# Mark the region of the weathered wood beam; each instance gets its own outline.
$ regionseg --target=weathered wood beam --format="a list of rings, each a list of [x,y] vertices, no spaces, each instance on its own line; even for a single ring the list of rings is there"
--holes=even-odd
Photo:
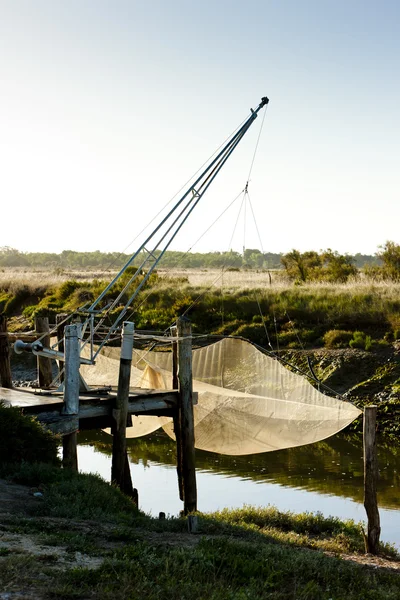
[[[37,356],[37,363],[38,373],[39,387],[44,389],[49,388],[53,380],[52,371],[52,360],[49,358],[41,356]],[[44,348],[50,348],[50,336],[49,334],[50,330],[48,317],[35,317],[35,330],[39,337],[40,337],[44,334],[47,334],[40,340]]]
[[[187,514],[197,510],[197,492],[195,462],[195,448],[193,406],[192,373],[192,337],[190,321],[184,317],[180,317],[177,322],[178,342],[178,373],[179,395],[179,421],[181,444],[182,470],[184,505],[184,513]]]
[[[64,352],[64,340],[65,328],[67,324],[66,320],[68,316],[67,313],[60,313],[56,315],[57,337],[58,344],[57,349],[60,352]],[[65,375],[64,366],[64,361],[58,361],[58,368],[60,373],[59,378],[61,384],[64,380]]]
[[[133,489],[127,452],[126,443],[126,427],[128,412],[129,393],[133,345],[134,323],[125,321],[123,325],[119,372],[118,389],[112,413],[113,419],[113,428],[112,426],[113,441],[111,479],[123,492],[131,497],[133,496]]]
[[[363,439],[364,477],[364,505],[368,519],[368,526],[367,535],[365,539],[367,552],[373,554],[377,554],[379,550],[379,543],[381,530],[379,513],[377,499],[377,486],[379,473],[378,468],[376,442],[376,426],[377,406],[366,406],[364,410]]]
[[[10,360],[10,355],[9,340],[7,330],[7,319],[4,315],[0,315],[0,376],[1,386],[8,389],[12,387],[12,378]]]
[[[173,420],[174,433],[176,440],[177,462],[177,472],[179,496],[182,502],[184,499],[182,466],[182,451],[181,428],[180,417],[181,419],[181,410],[174,411]],[[178,371],[178,355],[177,342],[173,340],[172,345],[172,389],[179,389]],[[177,328],[176,325],[171,328],[171,335],[176,338],[177,336]]]

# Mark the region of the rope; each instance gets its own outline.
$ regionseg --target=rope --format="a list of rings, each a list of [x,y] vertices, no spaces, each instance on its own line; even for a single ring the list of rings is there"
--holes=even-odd
[[[259,134],[257,139],[255,148],[248,175],[247,180],[247,184],[249,182],[254,163],[259,144],[260,139],[265,119],[267,106],[266,106],[263,116],[260,128]]]

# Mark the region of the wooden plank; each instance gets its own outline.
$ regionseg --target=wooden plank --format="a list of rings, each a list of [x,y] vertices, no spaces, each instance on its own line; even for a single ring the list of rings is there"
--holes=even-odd
[[[9,405],[18,406],[24,409],[26,413],[38,414],[41,412],[46,412],[51,406],[61,411],[63,405],[62,392],[42,393],[40,391],[35,392],[30,388],[0,388],[0,398],[6,401]],[[150,390],[143,390],[143,393],[135,392],[130,392],[128,404],[128,413],[138,415],[154,411],[172,411],[177,405],[178,391]],[[110,394],[98,396],[96,395],[81,395],[79,401],[80,407],[79,414],[84,418],[92,409],[102,411],[101,405],[105,405],[107,411],[111,410],[111,406],[112,402],[115,398],[115,394],[109,393]],[[193,392],[193,396],[197,399],[197,393]]]
[[[364,466],[364,505],[368,519],[368,530],[365,539],[367,552],[373,554],[377,554],[379,550],[379,544],[381,528],[377,499],[378,465],[377,460],[376,437],[376,424],[377,406],[369,406],[364,408],[363,444]]]
[[[8,332],[8,339],[10,343],[14,343],[15,341],[20,340],[26,342],[31,342],[36,341],[38,336],[37,335],[35,331],[31,331],[29,332]]]
[[[56,404],[62,402],[62,397],[60,400],[60,396],[41,395],[40,393],[36,393],[30,388],[15,388],[9,389],[2,387],[0,390],[0,398],[10,405],[13,406],[18,406],[25,409],[36,407],[40,410],[41,405],[44,411],[47,405]]]

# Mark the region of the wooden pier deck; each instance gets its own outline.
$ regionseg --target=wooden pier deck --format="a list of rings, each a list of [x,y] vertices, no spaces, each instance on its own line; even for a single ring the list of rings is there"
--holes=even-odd
[[[0,401],[11,407],[19,407],[26,416],[33,416],[46,428],[62,437],[63,457],[63,466],[78,471],[77,432],[83,429],[111,429],[113,441],[111,480],[138,504],[138,494],[132,483],[126,445],[126,427],[132,425],[132,416],[143,416],[172,417],[176,439],[179,494],[184,503],[184,513],[188,514],[197,510],[197,488],[196,484],[193,406],[198,400],[192,388],[192,336],[190,322],[184,318],[178,318],[175,334],[175,339],[172,343],[173,365],[171,376],[171,390],[131,388],[130,381],[134,332],[134,323],[126,321],[122,324],[118,387],[88,387],[80,376],[80,365],[83,360],[80,355],[81,339],[81,327],[77,322],[67,325],[60,341],[63,349],[62,356],[56,356],[64,361],[63,380],[63,392],[51,388],[52,374],[50,369],[45,378],[42,362],[47,361],[51,367],[51,359],[55,357],[47,348],[44,336],[42,346],[33,348],[31,344],[20,344],[18,351],[34,352],[38,357],[38,376],[40,388],[14,388],[12,382],[6,319],[0,316]],[[48,323],[44,323],[44,331],[49,331]],[[41,331],[37,322],[37,329]]]
[[[62,392],[51,391],[31,388],[14,388],[10,389],[0,387],[0,397],[7,405],[22,408],[25,414],[34,416],[44,425],[55,433],[67,434],[76,428],[78,419],[78,429],[83,430],[112,427],[113,421],[113,414],[117,393],[117,388],[92,390],[79,396],[79,411],[77,415],[63,415],[64,401]],[[128,417],[148,415],[154,416],[173,417],[177,410],[179,398],[179,390],[148,390],[140,388],[131,388],[129,392],[128,407]],[[197,394],[194,393],[193,402],[197,403]]]

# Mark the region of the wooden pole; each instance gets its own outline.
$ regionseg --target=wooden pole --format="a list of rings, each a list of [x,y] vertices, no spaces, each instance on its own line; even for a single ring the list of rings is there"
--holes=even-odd
[[[65,337],[64,341],[65,351],[65,371],[64,394],[64,403],[63,414],[68,415],[79,415],[79,393],[80,379],[79,375],[80,359],[80,341],[79,337],[81,328],[80,324],[73,324],[65,327]],[[73,431],[63,437],[63,466],[78,470],[77,451],[77,431]]]
[[[381,529],[380,524],[380,518],[378,509],[377,496],[378,469],[376,443],[376,424],[377,406],[369,406],[364,409],[363,443],[364,467],[364,505],[368,519],[368,530],[366,538],[366,552],[373,554],[377,554],[379,549],[379,542]]]
[[[78,471],[77,446],[77,431],[63,436],[62,440],[63,448],[63,458],[62,463],[64,468],[74,469],[72,470]]]
[[[7,319],[4,315],[0,315],[0,380],[2,387],[7,388],[12,388],[12,378],[10,360],[10,353],[8,336],[7,327]]]
[[[182,449],[181,430],[180,419],[181,411],[177,410],[173,416],[173,422],[176,441],[177,459],[177,471],[179,495],[181,501],[184,501],[182,466]],[[178,373],[178,364],[177,343],[175,340],[172,344],[172,389],[176,390],[179,388]],[[177,337],[177,327],[173,326],[170,330],[173,337]]]
[[[53,380],[52,371],[52,359],[38,355],[37,359],[39,386],[41,388],[49,388]],[[49,334],[50,330],[48,317],[35,317],[35,329],[37,334],[41,335],[45,333]],[[50,336],[46,335],[41,340],[43,347],[50,348]]]
[[[131,479],[129,463],[127,455],[126,438],[126,427],[128,412],[128,408],[131,368],[133,347],[134,331],[134,323],[128,321],[123,323],[123,327],[121,349],[118,388],[113,415],[114,421],[111,481],[120,487],[123,492],[134,498],[134,493]]]
[[[178,342],[178,378],[179,400],[179,421],[181,437],[182,467],[184,504],[184,515],[197,510],[197,488],[196,481],[195,460],[193,403],[192,384],[192,359],[191,326],[190,321],[184,317],[180,317],[177,322]]]
[[[64,333],[67,322],[66,321],[67,317],[67,313],[61,313],[56,315],[57,336],[58,346],[58,351],[64,352]],[[61,384],[64,380],[65,376],[64,367],[64,361],[58,361],[58,366],[60,375],[59,380]]]

